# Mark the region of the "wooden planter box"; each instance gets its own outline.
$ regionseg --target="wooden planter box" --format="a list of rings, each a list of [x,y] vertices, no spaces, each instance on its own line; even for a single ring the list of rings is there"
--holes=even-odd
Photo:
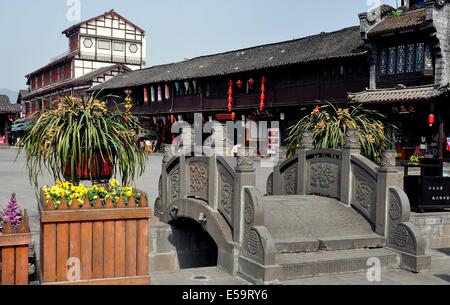
[[[63,284],[130,285],[146,285],[151,283],[148,266],[148,233],[149,219],[152,215],[152,211],[148,206],[147,196],[143,193],[138,205],[132,198],[127,206],[122,198],[115,206],[109,199],[104,207],[98,199],[93,208],[88,200],[80,207],[75,201],[70,208],[64,200],[56,210],[52,201],[46,202],[42,193],[39,206],[41,230],[40,239],[40,276],[42,284]]]
[[[2,232],[0,232],[0,285],[28,285],[29,283],[28,265],[29,257],[29,247],[32,241],[27,214],[25,210],[23,214],[23,219],[16,233],[14,232],[11,225],[7,224]]]

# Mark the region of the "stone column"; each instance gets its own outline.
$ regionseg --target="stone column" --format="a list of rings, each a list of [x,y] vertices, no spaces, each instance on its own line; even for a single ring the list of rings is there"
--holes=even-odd
[[[243,151],[243,149],[238,155],[237,160],[237,164],[235,168],[234,195],[232,209],[232,216],[233,238],[234,242],[242,244],[244,236],[244,200],[245,202],[244,193],[244,186],[255,187],[256,185],[256,171],[254,166],[254,162],[252,157],[247,150]]]
[[[315,148],[314,143],[314,135],[312,131],[305,131],[302,136],[302,140],[299,148],[297,152],[298,158],[298,165],[297,174],[298,172],[297,179],[298,179],[297,184],[297,193],[300,195],[305,195],[307,192],[308,175],[307,168],[307,160],[306,156],[307,152]]]
[[[386,236],[387,229],[388,205],[389,196],[388,192],[390,187],[397,187],[398,185],[397,173],[396,164],[396,151],[385,151],[382,155],[381,167],[379,170],[377,182],[376,223],[376,233],[382,236]]]
[[[345,136],[345,145],[342,151],[341,179],[341,190],[340,201],[347,205],[351,205],[351,198],[352,194],[353,182],[351,162],[351,156],[356,155],[361,153],[361,148],[359,140],[359,133],[357,129],[347,129]]]

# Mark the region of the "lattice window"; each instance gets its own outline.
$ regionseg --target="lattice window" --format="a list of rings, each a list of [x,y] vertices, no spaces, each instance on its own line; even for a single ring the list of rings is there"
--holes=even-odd
[[[413,44],[409,44],[407,47],[406,66],[406,71],[407,73],[411,73],[414,72],[414,59],[415,45]]]
[[[380,75],[384,76],[385,75],[387,74],[387,51],[386,49],[382,49],[380,53]]]
[[[431,75],[434,69],[433,62],[433,48],[431,44],[427,44],[425,52],[425,64],[424,64],[426,73],[427,72],[431,72]]]
[[[423,72],[424,68],[424,58],[425,44],[423,43],[419,43],[417,44],[416,53],[416,72]]]
[[[397,56],[397,73],[399,74],[403,74],[405,71],[406,50],[406,49],[407,48],[403,45],[398,47]]]
[[[396,49],[395,47],[392,47],[390,48],[389,49],[388,69],[388,74],[390,75],[394,75],[396,72]]]

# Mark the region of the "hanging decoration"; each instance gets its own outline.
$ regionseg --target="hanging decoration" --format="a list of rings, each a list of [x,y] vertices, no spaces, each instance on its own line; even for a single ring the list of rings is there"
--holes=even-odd
[[[430,114],[428,118],[428,122],[430,128],[431,127],[435,124],[435,116],[434,114]]]
[[[190,85],[189,81],[185,81],[184,83],[185,89],[185,94],[188,94],[190,89]]]
[[[194,91],[194,93],[197,93],[198,86],[198,82],[195,80],[193,80],[192,83]]]
[[[253,87],[255,83],[255,80],[252,78],[250,78],[247,83],[247,88],[248,90],[246,91],[250,91],[253,90]]]
[[[175,116],[173,114],[172,116],[171,114],[170,119],[171,124],[174,124],[175,120]]]
[[[131,96],[132,94],[132,90],[128,89],[126,90],[125,91],[126,96],[125,101],[125,107],[126,113],[130,114],[133,106],[133,100]]]
[[[239,79],[236,83],[236,85],[238,89],[242,89],[243,85],[243,82],[240,80]]]
[[[151,86],[151,101],[154,102],[156,101],[156,94],[154,86]]]
[[[180,94],[180,90],[181,86],[179,82],[175,82],[176,94],[179,95]]]
[[[158,118],[157,117],[153,117],[153,121],[154,125],[157,125],[158,121]]]
[[[162,86],[160,85],[158,85],[158,102],[161,102],[163,99],[162,90]]]
[[[169,84],[165,84],[165,99],[168,100],[170,99],[170,88]]]
[[[265,106],[265,101],[266,97],[265,96],[266,88],[265,86],[266,82],[266,78],[264,77],[262,77],[261,82],[261,90],[260,103],[259,108],[262,112],[264,110]]]
[[[234,121],[235,121],[236,117],[236,113],[234,111],[231,115],[231,120]]]
[[[231,112],[233,108],[233,81],[231,80],[229,81],[228,98],[228,111]]]
[[[149,92],[148,87],[144,87],[144,103],[148,104],[149,102]]]

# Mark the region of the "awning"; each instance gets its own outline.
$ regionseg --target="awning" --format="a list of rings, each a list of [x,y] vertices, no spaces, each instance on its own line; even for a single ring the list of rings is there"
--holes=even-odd
[[[448,94],[449,92],[449,87],[445,86],[429,85],[430,86],[407,87],[403,86],[399,86],[395,88],[379,89],[368,89],[365,91],[357,93],[349,93],[349,99],[351,102],[362,103],[392,103],[399,102],[403,103],[408,102],[423,102],[430,101]]]
[[[22,123],[16,124],[11,126],[11,130],[12,132],[25,131],[27,127],[31,125],[34,122],[24,122],[26,123]]]

